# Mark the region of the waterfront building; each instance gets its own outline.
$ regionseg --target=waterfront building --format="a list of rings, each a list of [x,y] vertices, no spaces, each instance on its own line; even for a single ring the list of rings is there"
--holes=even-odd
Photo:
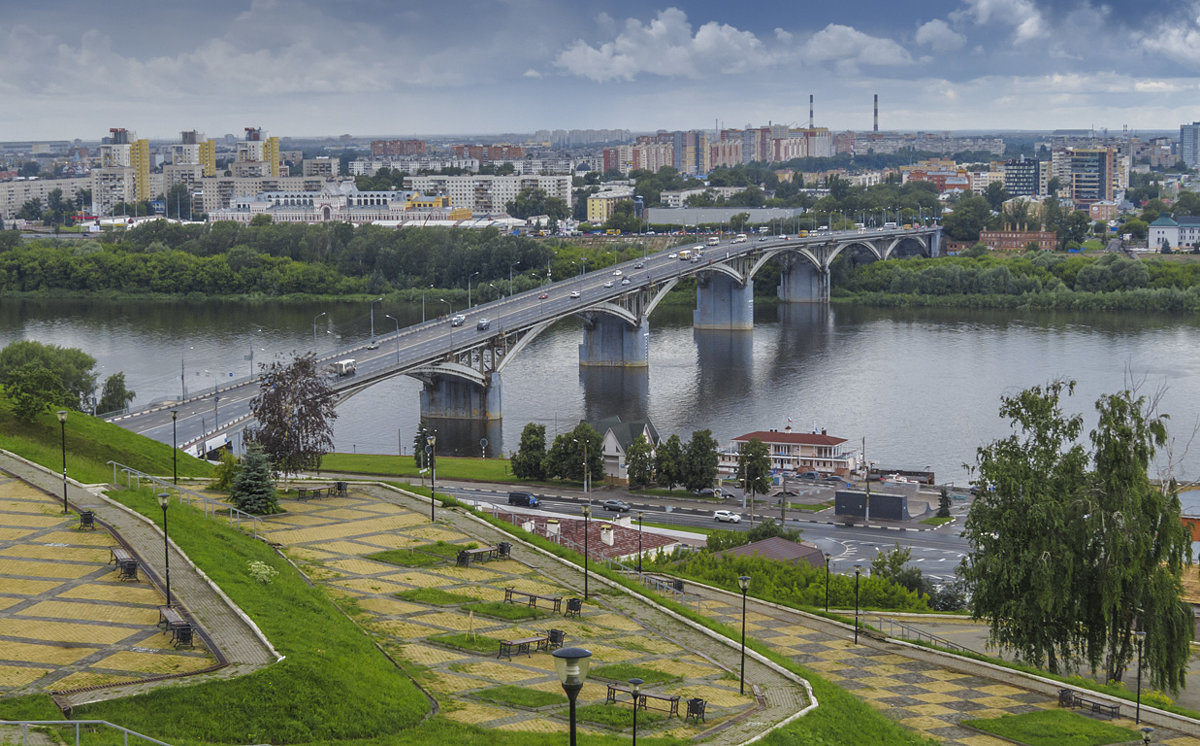
[[[739,446],[755,438],[766,444],[769,450],[772,471],[794,473],[813,471],[844,476],[860,467],[860,456],[858,451],[845,447],[847,439],[828,435],[825,431],[796,433],[789,424],[784,430],[755,431],[733,438],[729,446],[719,453],[719,471],[727,476],[737,474]]]
[[[618,417],[613,417],[587,423],[601,435],[603,440],[603,452],[605,477],[608,482],[616,484],[628,484],[628,477],[626,457],[629,446],[639,437],[643,437],[650,446],[652,460],[660,441],[656,428],[650,421],[634,421],[624,422]]]

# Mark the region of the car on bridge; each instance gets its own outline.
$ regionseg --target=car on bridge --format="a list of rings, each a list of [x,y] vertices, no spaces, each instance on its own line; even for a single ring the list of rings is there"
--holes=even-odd
[[[486,318],[482,318],[478,320],[478,321],[476,326],[477,330],[485,330],[489,329],[490,325],[490,320]]]
[[[620,285],[625,286],[626,286],[632,283],[631,282],[630,278],[626,277],[624,277],[621,281]]]
[[[465,321],[465,316],[460,314],[452,316],[451,323],[452,327],[457,327],[462,326]]]
[[[548,299],[549,296],[548,293],[542,293],[538,296],[539,300],[543,300]]]
[[[722,522],[740,523],[741,516],[738,514],[728,510],[716,510],[713,515],[715,521]]]
[[[610,288],[614,287],[614,285],[613,281],[609,280],[610,281],[606,281],[603,285],[604,288]]]
[[[644,263],[640,261],[636,263],[635,262],[634,268],[637,269],[643,269],[644,267]]]
[[[622,275],[622,270],[618,269],[614,269],[612,273],[613,276],[618,276],[618,277]]]
[[[576,290],[572,290],[569,294],[569,297],[575,299],[580,298],[580,291]]]
[[[673,253],[668,254],[668,258],[671,259],[676,259],[678,256],[678,254],[673,252]]]

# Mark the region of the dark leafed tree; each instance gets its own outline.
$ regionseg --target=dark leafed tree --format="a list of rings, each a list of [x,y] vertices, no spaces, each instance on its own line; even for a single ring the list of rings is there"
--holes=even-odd
[[[666,441],[662,442],[656,452],[655,467],[656,477],[658,484],[666,486],[668,490],[673,489],[674,485],[682,483],[684,456],[682,442],[678,435],[673,434]]]
[[[277,473],[293,473],[305,469],[319,469],[321,457],[333,450],[332,424],[337,415],[334,409],[334,395],[325,376],[320,372],[314,353],[296,356],[290,364],[276,362],[261,366],[260,390],[249,404],[258,426],[248,430],[247,437],[260,445]]]
[[[643,435],[639,435],[629,446],[626,452],[626,466],[628,479],[630,487],[643,487],[650,484],[654,478],[654,454],[650,444]]]
[[[604,479],[603,438],[595,429],[586,423],[581,423],[570,432],[558,435],[544,461],[545,476],[549,478],[562,478],[574,481],[583,482],[585,463],[592,483]]]
[[[105,379],[99,400],[96,407],[96,411],[101,414],[115,412],[126,409],[135,397],[135,392],[127,389],[123,371],[111,375]]]
[[[1180,601],[1180,575],[1189,551],[1188,535],[1179,518],[1180,510],[1174,480],[1166,479],[1161,488],[1151,484],[1147,471],[1157,448],[1167,441],[1162,417],[1148,412],[1145,399],[1127,391],[1099,399],[1099,422],[1091,437],[1091,454],[1077,441],[1082,431],[1082,417],[1064,415],[1059,398],[1073,389],[1073,382],[1059,381],[1003,398],[1000,412],[1017,432],[979,449],[977,459],[979,495],[969,513],[963,533],[972,547],[960,571],[971,594],[974,616],[989,620],[992,641],[1015,651],[1023,660],[1059,673],[1087,663],[1094,671],[1102,666],[1109,679],[1119,679],[1135,653],[1132,634],[1135,628],[1145,631],[1145,661],[1153,686],[1175,692],[1182,685],[1192,628],[1191,613]]]
[[[53,396],[53,403],[75,409],[80,409],[82,403],[93,393],[95,385],[95,359],[80,349],[60,347],[31,340],[18,340],[7,345],[0,352],[0,378],[28,364],[44,368],[57,377],[60,387],[68,393],[68,397]]]
[[[540,480],[545,478],[545,468],[544,463],[546,455],[545,426],[529,422],[523,429],[518,451],[510,460],[510,465],[514,476],[523,479]]]
[[[687,446],[684,458],[685,469],[683,481],[688,490],[696,490],[714,487],[718,470],[718,444],[712,436],[711,430],[706,429],[693,432],[692,437]]]
[[[754,495],[765,494],[770,490],[770,475],[771,463],[768,446],[756,437],[746,442],[740,443],[737,476],[746,492],[751,520],[753,522],[754,508]],[[785,495],[780,495],[781,511],[781,522],[786,520],[785,512],[787,500]]]
[[[42,413],[53,407],[71,406],[72,397],[62,386],[60,378],[52,371],[38,363],[27,363],[18,368],[0,372],[0,382],[7,397],[10,401],[13,413],[17,418],[31,423]]]
[[[425,450],[426,446],[430,445],[428,442],[428,437],[435,434],[434,430],[430,428],[423,419],[418,423],[418,427],[414,439],[414,459],[417,467],[421,469],[427,468],[431,460],[432,453],[427,454]]]

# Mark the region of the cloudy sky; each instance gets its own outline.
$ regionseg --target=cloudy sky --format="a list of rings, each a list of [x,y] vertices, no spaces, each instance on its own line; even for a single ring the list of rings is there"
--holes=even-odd
[[[201,3],[58,0],[46,3],[0,0],[0,140],[98,138],[113,126],[125,126],[144,138],[174,137],[185,128],[217,136],[256,124],[279,136],[525,132],[556,128],[672,129],[808,121],[808,94],[816,95],[816,124],[838,129],[870,129],[872,94],[880,95],[880,129],[927,130],[1088,128],[1177,129],[1180,122],[1200,120],[1200,0],[920,0],[764,1],[748,4],[714,0],[572,2],[568,0],[355,0],[211,0]]]

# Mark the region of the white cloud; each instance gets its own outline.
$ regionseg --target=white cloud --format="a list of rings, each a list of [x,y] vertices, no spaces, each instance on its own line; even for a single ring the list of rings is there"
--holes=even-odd
[[[721,73],[738,73],[768,65],[772,57],[753,33],[715,22],[704,23],[694,33],[685,13],[677,8],[666,8],[647,24],[635,19],[627,19],[623,29],[614,40],[594,47],[580,38],[556,55],[555,64],[572,74],[600,82],[615,80],[632,81],[643,73],[694,78]]]
[[[540,72],[532,68],[530,68],[523,73],[523,77],[528,78],[539,79],[543,77]]]
[[[951,20],[968,19],[979,25],[987,24],[993,20],[1010,25],[1015,29],[1015,42],[1020,43],[1043,36],[1047,33],[1042,14],[1031,0],[963,0],[966,7],[951,14]]]
[[[851,72],[859,65],[906,65],[912,63],[912,58],[904,48],[892,40],[868,35],[852,27],[836,24],[830,24],[813,35],[801,46],[800,53],[802,59],[813,63],[830,62],[836,63],[843,72]]]
[[[966,42],[966,37],[952,29],[943,19],[934,19],[918,27],[914,40],[919,44],[929,46],[934,52],[951,52],[962,48]]]
[[[1143,50],[1153,56],[1163,56],[1176,62],[1192,65],[1200,62],[1200,17],[1196,17],[1191,23],[1181,26],[1174,22],[1164,24],[1160,27],[1142,36],[1138,40]],[[1193,8],[1199,13],[1200,8]]]

